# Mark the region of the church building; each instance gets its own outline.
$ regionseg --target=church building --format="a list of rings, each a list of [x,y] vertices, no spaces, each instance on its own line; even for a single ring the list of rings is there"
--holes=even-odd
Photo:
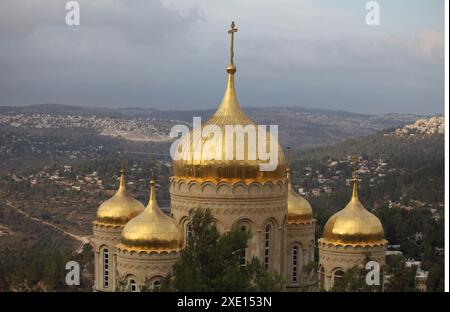
[[[210,158],[211,154],[217,155],[214,144],[207,144],[207,139],[187,135],[185,145],[200,148],[201,153],[195,157],[187,154],[173,161],[173,170],[169,185],[171,216],[164,214],[158,206],[154,181],[150,181],[150,198],[146,208],[126,191],[125,174],[121,172],[119,189],[115,195],[99,207],[94,225],[95,279],[94,291],[139,291],[145,287],[158,288],[162,278],[169,274],[185,243],[190,231],[189,211],[194,208],[209,208],[214,216],[221,234],[236,228],[249,230],[252,235],[242,259],[243,265],[254,256],[258,257],[266,269],[279,273],[285,280],[286,287],[301,287],[304,281],[303,268],[313,261],[316,247],[315,234],[316,223],[311,205],[293,189],[291,178],[290,161],[286,161],[282,148],[278,144],[277,165],[273,171],[260,171],[260,164],[266,160],[250,157],[248,148],[244,152],[244,160],[229,159],[224,155],[226,148],[219,149],[223,157]],[[319,240],[320,256],[320,269],[327,288],[338,270],[345,270],[352,264],[357,263],[368,248],[383,262],[385,244],[382,227],[378,220],[361,206],[357,197],[355,189],[351,202],[343,211],[330,219],[325,228],[324,238]],[[224,131],[227,125],[239,126],[256,125],[242,110],[236,97],[235,84],[236,67],[233,58],[234,34],[237,30],[233,22],[229,31],[231,38],[231,51],[230,64],[226,67],[227,83],[223,99],[216,112],[202,127],[213,125]],[[244,143],[248,143],[249,136],[244,136]]]

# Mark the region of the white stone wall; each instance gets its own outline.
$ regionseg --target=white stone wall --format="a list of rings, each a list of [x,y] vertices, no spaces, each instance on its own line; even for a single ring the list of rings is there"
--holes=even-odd
[[[289,287],[297,287],[301,285],[304,280],[303,272],[303,268],[311,262],[314,261],[315,241],[315,228],[316,220],[312,219],[311,221],[297,224],[287,224],[287,237],[285,253],[286,254],[285,263],[285,268],[286,268],[284,276],[286,280],[286,285]],[[298,282],[294,283],[292,279],[292,252],[294,246],[298,246],[301,251],[300,258],[297,265],[298,275]]]
[[[371,260],[375,260],[379,263],[381,268],[383,268],[385,264],[385,258],[386,254],[387,242],[378,244],[361,246],[362,245],[340,245],[327,242],[322,238],[318,240],[319,252],[319,274],[323,273],[323,285],[326,290],[330,290],[333,286],[334,282],[334,274],[337,270],[341,270],[344,272],[356,266],[363,268],[365,267],[367,255],[370,255]]]
[[[94,288],[95,291],[115,291],[116,287],[116,269],[117,255],[115,246],[121,241],[121,233],[123,229],[123,226],[115,225],[106,225],[94,222],[93,231],[94,235],[93,239],[94,251],[95,255],[94,256],[95,273]],[[109,252],[109,284],[107,288],[104,287],[103,278],[104,275],[103,270],[103,256],[102,252],[103,248],[107,248]]]
[[[117,281],[124,281],[127,285],[130,279],[134,279],[141,290],[146,281],[152,283],[152,280],[164,278],[171,272],[172,268],[179,256],[179,252],[175,251],[167,252],[166,251],[158,252],[153,251],[151,252],[141,251],[139,252],[121,248],[118,244],[117,269]]]

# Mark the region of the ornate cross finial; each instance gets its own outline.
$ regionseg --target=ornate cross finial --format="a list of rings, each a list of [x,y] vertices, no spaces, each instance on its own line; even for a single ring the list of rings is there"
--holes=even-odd
[[[351,161],[353,165],[353,189],[352,198],[358,198],[357,187],[357,175],[356,177],[357,166],[358,166],[360,161],[360,157],[355,155],[351,157]]]
[[[357,166],[358,166],[360,161],[360,157],[359,156],[353,155],[351,158],[351,162],[353,166],[353,177],[356,178],[356,176]]]
[[[231,29],[229,30],[228,31],[229,34],[231,34],[231,38],[230,55],[230,64],[233,65],[234,65],[234,33],[238,31],[239,30],[235,27],[235,23],[233,20],[231,24]]]
[[[121,164],[121,168],[119,172],[120,181],[119,184],[119,189],[121,190],[125,190],[126,186],[125,175],[125,163],[122,159]]]

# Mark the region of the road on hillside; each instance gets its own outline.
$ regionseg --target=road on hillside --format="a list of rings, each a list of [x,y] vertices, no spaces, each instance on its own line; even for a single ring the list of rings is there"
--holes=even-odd
[[[13,209],[18,213],[31,220],[37,223],[41,223],[42,224],[50,227],[66,235],[71,237],[76,240],[80,242],[80,245],[76,248],[75,252],[78,254],[81,254],[85,245],[88,244],[92,244],[91,237],[90,235],[84,236],[78,235],[67,231],[56,225],[36,217],[31,216],[30,214],[23,210],[12,204],[9,200],[5,199],[5,202],[7,206]]]

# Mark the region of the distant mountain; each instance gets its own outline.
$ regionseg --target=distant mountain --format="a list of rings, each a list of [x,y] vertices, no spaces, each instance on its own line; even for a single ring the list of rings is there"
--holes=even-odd
[[[35,113],[55,115],[95,115],[113,115],[118,114],[116,110],[107,108],[74,106],[48,103],[41,104],[26,106],[0,106],[0,113],[7,114],[31,114]]]
[[[288,145],[297,146],[303,149],[313,147],[333,144],[348,139],[368,135],[387,128],[394,128],[415,122],[416,120],[429,116],[422,116],[410,114],[397,114],[375,115],[358,114],[344,111],[295,107],[245,107],[245,111],[257,124],[270,125],[279,125],[279,138],[282,145]],[[0,114],[37,114],[93,116],[106,117],[122,119],[143,118],[154,118],[164,120],[175,120],[191,123],[194,116],[198,116],[205,120],[214,113],[215,109],[200,110],[168,111],[137,107],[131,108],[118,108],[84,107],[53,104],[40,104],[30,106],[14,107],[0,106]]]

